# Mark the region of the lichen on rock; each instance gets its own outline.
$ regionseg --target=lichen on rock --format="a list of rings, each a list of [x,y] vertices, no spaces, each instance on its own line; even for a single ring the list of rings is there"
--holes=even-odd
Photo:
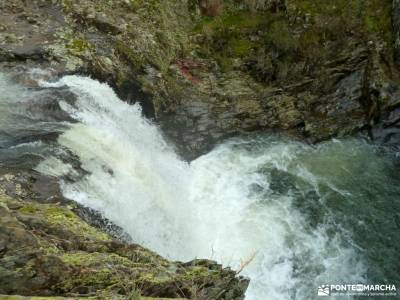
[[[336,0],[327,6],[325,1],[257,0],[235,1],[160,0],[144,1],[139,0],[87,1],[68,0],[40,1],[24,5],[21,0],[1,4],[0,23],[2,28],[15,28],[10,32],[0,31],[9,36],[1,46],[2,60],[15,65],[22,60],[34,65],[49,66],[61,72],[76,72],[89,74],[112,85],[123,99],[129,102],[141,102],[145,115],[156,120],[170,140],[176,141],[177,149],[185,158],[191,159],[206,151],[222,138],[251,131],[280,130],[315,142],[334,136],[341,136],[380,127],[374,125],[388,118],[399,95],[398,66],[395,59],[398,51],[398,1],[352,1]],[[15,14],[23,16],[17,26],[13,25],[12,18]],[[248,99],[249,105],[242,105]],[[243,112],[245,106],[250,109]]]
[[[175,142],[177,150],[185,159],[190,160],[207,151],[223,138],[249,132],[271,130],[284,131],[312,142],[367,130],[372,138],[383,143],[396,144],[400,141],[400,100],[400,0],[336,0],[332,1],[320,0],[113,0],[106,1],[86,0],[0,1],[0,69],[6,70],[24,67],[46,68],[61,76],[66,73],[87,74],[110,84],[123,99],[130,103],[139,102],[145,115],[158,123],[168,139]],[[51,296],[121,298],[138,295],[165,297],[190,297],[198,292],[213,300],[214,292],[222,293],[220,299],[241,299],[248,282],[213,262],[196,260],[188,264],[168,261],[142,247],[119,242],[83,221],[69,204],[45,203],[40,195],[34,199],[31,189],[17,183],[15,176],[2,176],[0,184],[7,183],[0,197],[0,293]]]
[[[189,299],[197,293],[211,299],[217,294],[223,299],[242,299],[248,283],[247,279],[236,277],[236,273],[209,260],[196,260],[186,263],[168,261],[153,252],[138,245],[125,243],[114,239],[107,234],[89,225],[74,213],[71,206],[67,203],[41,203],[26,197],[22,199],[16,196],[8,196],[3,186],[10,187],[10,183],[17,184],[13,175],[5,174],[0,179],[0,259],[0,295],[52,296],[44,299],[58,299],[53,296],[74,297],[91,297],[95,299],[147,299],[158,298]],[[0,299],[20,299],[16,296],[0,296]],[[29,191],[22,191],[21,194],[28,195]],[[224,298],[229,293],[234,297]]]

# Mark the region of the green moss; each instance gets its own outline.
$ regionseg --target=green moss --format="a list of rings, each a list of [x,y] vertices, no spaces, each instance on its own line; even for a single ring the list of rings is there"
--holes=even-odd
[[[53,219],[54,220],[58,218],[61,219],[67,218],[68,219],[73,220],[75,219],[75,215],[70,211],[64,208],[60,207],[50,207],[45,210],[46,216],[47,216]]]
[[[229,28],[235,30],[253,30],[259,28],[268,23],[268,18],[272,15],[267,13],[254,13],[239,11],[235,12],[228,12],[214,18],[205,16],[200,21],[194,28],[195,32],[199,33],[203,32],[207,30],[219,30],[225,28]]]
[[[28,250],[35,254],[35,259],[31,259],[21,267],[16,267],[11,270],[23,278],[34,278],[35,274],[42,272],[47,281],[56,278],[50,289],[45,285],[46,290],[56,294],[72,294],[79,288],[85,289],[90,293],[96,293],[95,299],[141,299],[141,293],[148,295],[157,295],[169,290],[173,291],[182,287],[200,286],[210,280],[220,281],[223,271],[219,268],[215,271],[209,271],[208,267],[192,266],[183,266],[179,263],[173,263],[138,245],[122,245],[117,242],[109,243],[102,243],[103,238],[109,239],[107,235],[102,233],[91,227],[74,214],[69,208],[60,206],[56,204],[45,204],[14,199],[3,194],[0,189],[0,208],[18,216],[9,220],[18,231],[26,229],[26,234],[37,240],[29,239]],[[16,249],[21,250],[21,245],[17,245],[11,252],[13,256]],[[0,299],[20,300],[19,297],[5,298]],[[29,213],[29,218],[21,216]],[[48,262],[53,264],[48,269]],[[58,299],[44,297],[43,299]],[[39,296],[33,300],[40,300]]]
[[[244,6],[236,5],[230,0],[223,14],[213,18],[204,16],[195,27],[194,34],[201,34],[199,55],[205,58],[212,58],[216,61],[223,72],[231,72],[236,65],[238,70],[248,72],[258,81],[288,83],[302,78],[306,71],[310,75],[320,69],[325,62],[337,60],[339,55],[345,57],[360,45],[359,41],[384,41],[388,47],[392,44],[391,27],[391,0],[373,0],[369,1],[359,0],[350,1],[346,0],[335,0],[328,3],[324,0],[299,0],[288,3],[288,13],[261,11],[248,12]],[[391,48],[387,47],[385,53],[391,55]]]
[[[131,9],[134,11],[138,10],[141,6],[142,5],[142,1],[138,0],[129,0],[129,4]]]
[[[73,0],[62,0],[62,5],[64,9],[66,12],[70,12],[73,6]]]
[[[257,23],[252,20],[247,18],[240,13],[233,14],[229,13],[213,18],[209,17],[203,17],[198,24],[194,27],[194,32],[199,33],[205,33],[210,32],[213,34],[219,31],[229,29],[233,30],[238,30],[245,29],[250,27],[254,28]]]
[[[118,41],[116,44],[116,48],[117,52],[125,58],[130,64],[133,69],[139,70],[143,64],[144,63],[144,59],[141,55],[140,53],[137,53],[130,48],[128,44],[122,41]]]
[[[339,39],[351,33],[352,34],[364,35],[375,34],[389,42],[391,35],[391,0],[369,0],[371,1],[357,0],[352,1],[344,0],[334,0],[328,6],[325,0],[298,0],[295,4],[296,8],[302,12],[310,15],[314,21],[313,27],[317,30],[321,30],[321,34],[329,35],[328,38],[333,39]]]
[[[100,253],[96,252],[92,253],[82,252],[69,252],[71,253],[66,253],[58,257],[62,260],[62,261],[71,265],[83,267],[97,267],[106,265],[111,267],[115,265],[123,266],[132,268],[136,266],[133,262],[126,258],[113,253]]]
[[[108,241],[112,239],[106,234],[90,226],[84,222],[72,212],[69,209],[60,207],[48,207],[43,213],[45,218],[48,223],[55,225],[59,225],[67,229],[76,235],[83,237],[100,241]]]
[[[248,54],[251,50],[253,46],[253,43],[245,39],[233,39],[229,41],[229,46],[232,50],[233,56],[237,56],[242,57]]]
[[[315,58],[320,56],[321,55],[321,51],[323,47],[323,37],[320,33],[313,30],[307,30],[302,33],[299,39],[298,46],[299,44],[298,48],[301,54],[303,54],[303,58]]]
[[[231,71],[233,68],[233,58],[228,57],[224,55],[220,55],[216,54],[218,55],[214,55],[214,58],[217,62],[222,71],[227,72]]]
[[[63,262],[83,270],[76,276],[72,277],[60,284],[58,288],[67,292],[77,286],[89,286],[94,287],[97,289],[104,289],[114,285],[124,280],[124,273],[114,271],[115,267],[121,268],[123,266],[128,268],[132,267],[131,263],[126,259],[115,254],[94,253],[80,252],[71,252],[60,255],[59,257]]]
[[[264,37],[264,41],[269,45],[275,48],[275,49],[284,53],[292,52],[296,50],[297,46],[297,42],[294,38],[288,27],[287,21],[282,18],[275,18],[269,25],[265,32]]]
[[[259,49],[274,49],[278,52],[280,59],[285,60],[285,68],[293,59],[289,55],[295,52],[298,46],[290,30],[285,16],[279,13],[274,14],[267,12],[258,12],[254,13],[246,11],[229,11],[218,17],[214,18],[203,18],[201,22],[196,26],[195,32],[204,34],[205,40],[199,53],[206,57],[211,56],[217,61],[222,71],[227,72],[232,70],[233,61],[238,58],[244,60],[257,55]]]
[[[167,270],[161,265],[150,263],[135,263],[129,259],[112,253],[90,253],[80,251],[73,253],[66,253],[58,256],[63,262],[82,270],[78,275],[67,280],[57,287],[64,291],[68,291],[77,286],[89,286],[93,288],[107,290],[120,290],[120,294],[131,295],[141,296],[136,287],[144,283],[154,285],[159,285],[177,279],[170,276],[165,276]],[[164,273],[164,276],[159,275]]]
[[[36,213],[39,209],[36,207],[32,205],[26,205],[19,209],[19,211],[25,214],[32,214]]]
[[[58,285],[57,288],[63,291],[69,291],[78,286],[89,286],[94,289],[105,289],[114,285],[121,282],[121,276],[117,273],[110,270],[105,269],[101,270],[95,270],[97,271],[89,270],[86,272],[82,272],[75,276],[69,278],[63,282]]]
[[[391,13],[392,13],[391,9],[391,5],[388,1],[384,0],[384,1],[371,0],[368,4],[369,7],[368,12],[365,16],[364,19],[365,26],[369,33],[375,34],[380,37],[388,43],[390,44],[392,41],[392,32]]]
[[[91,49],[92,47],[90,43],[83,39],[73,39],[73,40],[69,42],[66,46],[70,51],[77,53],[84,52]]]
[[[210,271],[207,268],[203,267],[193,267],[190,271],[185,273],[184,276],[184,278],[189,279],[197,278],[206,277],[210,275]]]

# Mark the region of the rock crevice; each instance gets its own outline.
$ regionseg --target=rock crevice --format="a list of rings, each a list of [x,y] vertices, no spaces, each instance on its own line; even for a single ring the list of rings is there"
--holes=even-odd
[[[175,0],[167,1],[115,0],[106,2],[67,0],[47,1],[39,0],[28,3],[16,1],[2,3],[0,15],[1,57],[3,67],[14,67],[22,62],[27,66],[53,68],[59,73],[86,73],[111,84],[122,98],[130,102],[140,101],[145,114],[160,124],[167,138],[174,142],[179,153],[189,160],[207,151],[223,138],[254,131],[275,130],[283,131],[315,142],[335,136],[345,136],[371,127],[374,131],[381,121],[394,113],[398,97],[399,79],[397,64],[399,32],[398,1],[335,1],[330,5],[308,0],[294,1],[209,1]],[[383,137],[388,138],[384,130],[379,130]]]

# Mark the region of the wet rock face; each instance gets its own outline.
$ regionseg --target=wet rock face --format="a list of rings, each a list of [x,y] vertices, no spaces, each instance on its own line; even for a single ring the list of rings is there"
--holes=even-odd
[[[389,113],[384,114],[381,119],[381,122],[372,127],[370,133],[373,139],[381,144],[387,145],[396,149],[400,149],[399,144],[400,146],[400,109],[396,108]]]
[[[145,115],[159,123],[166,137],[176,144],[178,152],[190,160],[207,151],[223,138],[255,131],[278,130],[306,138],[314,142],[367,129],[373,139],[397,147],[400,140],[400,75],[398,70],[400,53],[400,0],[334,0],[328,5],[325,1],[305,0],[128,0],[97,1],[93,0],[0,1],[0,68],[6,71],[24,68],[49,68],[53,77],[69,73],[88,74],[113,86],[121,98],[131,103],[140,102]],[[105,228],[109,225],[98,216],[62,198],[56,182],[36,175],[8,176],[3,169],[0,180],[0,293],[77,296],[101,296],[105,298],[125,299],[138,294],[157,297],[186,298],[201,296],[207,299],[242,299],[248,282],[213,262],[196,260],[187,264],[168,261],[137,245],[129,246],[90,226]],[[66,117],[54,104],[57,93],[48,98],[38,117],[60,120]]]
[[[0,294],[14,294],[31,296],[35,295],[48,296],[58,295],[68,297],[90,296],[99,299],[135,299],[141,296],[189,299],[202,296],[206,299],[243,299],[248,284],[248,280],[212,261],[206,260],[196,260],[187,263],[171,262],[138,245],[126,244],[112,238],[107,234],[87,224],[73,212],[75,205],[71,202],[53,202],[41,203],[29,197],[38,194],[25,189],[28,185],[21,185],[22,175],[5,174],[0,177],[0,261]],[[12,198],[5,193],[14,190]],[[7,190],[2,189],[6,186]]]
[[[396,63],[399,64],[400,62],[400,1],[398,0],[393,0],[392,4],[393,8],[392,17],[393,29],[394,39],[394,43],[395,55]]]
[[[0,58],[0,61],[14,60],[18,61],[33,60],[40,62],[47,60],[52,56],[47,46],[55,42],[56,38],[55,34],[55,30],[65,25],[65,21],[62,9],[59,5],[49,5],[44,2],[34,1],[27,2],[21,1],[3,1],[0,5],[1,14],[0,21],[0,40],[4,41],[0,47],[3,54]]]
[[[281,130],[315,141],[354,133],[360,130],[369,129],[396,108],[399,80],[398,68],[399,4],[397,0],[348,1],[336,0],[330,6],[318,1],[263,0],[223,1],[214,0],[128,1],[61,0],[53,1],[40,0],[28,2],[16,0],[1,3],[0,18],[0,57],[3,67],[12,67],[21,64],[51,68],[57,73],[86,73],[111,84],[122,98],[132,103],[137,101],[141,103],[145,114],[160,124],[166,136],[175,143],[179,152],[189,160],[207,151],[223,138],[252,131]]]

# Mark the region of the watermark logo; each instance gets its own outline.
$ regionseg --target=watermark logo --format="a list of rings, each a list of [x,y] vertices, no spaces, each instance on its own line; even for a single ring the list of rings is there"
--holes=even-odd
[[[318,296],[329,296],[330,294],[330,289],[329,285],[320,285],[318,288]]]
[[[321,285],[318,287],[317,294],[319,296],[369,296],[367,297],[376,296],[397,296],[397,290],[395,284],[351,284],[329,285]]]

